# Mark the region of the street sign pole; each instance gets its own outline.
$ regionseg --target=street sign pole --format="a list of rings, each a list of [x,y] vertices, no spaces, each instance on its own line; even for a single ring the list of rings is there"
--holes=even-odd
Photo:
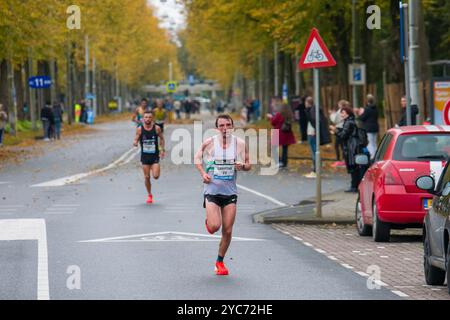
[[[317,29],[313,28],[303,53],[300,59],[299,66],[300,69],[313,69],[314,90],[315,112],[316,119],[315,122],[316,146],[315,156],[316,178],[316,218],[322,218],[322,200],[321,177],[320,134],[320,79],[319,68],[336,66],[336,62],[320,36]],[[323,128],[326,130],[329,128]]]
[[[321,169],[320,146],[320,86],[319,71],[318,67],[313,69],[314,77],[314,94],[315,108],[316,122],[315,126],[316,140],[316,154],[315,152],[316,167],[316,216],[321,219],[322,215],[322,208],[321,204],[322,200],[321,183]]]

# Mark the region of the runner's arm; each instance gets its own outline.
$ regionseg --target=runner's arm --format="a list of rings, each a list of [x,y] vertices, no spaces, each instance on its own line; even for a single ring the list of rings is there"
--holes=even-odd
[[[160,127],[156,126],[156,131],[158,135],[159,139],[159,143],[160,151],[162,154],[162,156],[164,156],[165,150],[165,142],[163,133]]]
[[[203,179],[204,183],[208,183],[212,180],[211,179],[204,169],[203,166],[203,154],[206,148],[211,144],[212,140],[213,139],[209,139],[204,142],[203,143],[195,155],[194,159],[194,163],[196,167]]]
[[[241,155],[244,160],[244,163],[237,163],[236,165],[236,169],[238,170],[247,171],[251,170],[251,166],[249,156],[249,151],[248,146],[244,143],[246,142],[242,142],[241,144],[240,142],[241,148]]]
[[[138,109],[136,108],[132,117],[132,122],[133,122],[137,123],[137,119]]]
[[[138,145],[138,144],[141,134],[141,127],[140,127],[136,129],[136,132],[133,144],[136,148]]]

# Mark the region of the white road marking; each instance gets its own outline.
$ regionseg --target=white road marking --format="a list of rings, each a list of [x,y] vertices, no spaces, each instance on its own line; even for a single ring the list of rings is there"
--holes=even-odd
[[[348,269],[353,269],[353,267],[347,264],[342,264],[340,265]]]
[[[315,251],[320,252],[318,253],[325,254],[326,252],[327,251],[320,249],[315,249]]]
[[[216,241],[221,239],[221,236],[199,234],[195,233],[176,232],[172,231],[168,231],[166,232],[161,232],[142,234],[123,236],[90,240],[78,241],[82,243],[95,242],[150,242],[173,241]],[[263,239],[258,239],[238,237],[233,237],[233,241],[266,241]]]
[[[123,165],[131,161],[132,157],[127,158],[129,159],[123,160],[127,157],[136,149],[134,147],[126,152],[119,158],[107,166],[103,168],[91,171],[86,173],[82,173],[62,178],[53,180],[39,184],[31,185],[31,187],[57,187],[62,186],[73,183],[89,176],[103,172],[109,170],[118,166]],[[134,152],[133,157],[137,154]]]
[[[408,295],[400,291],[396,290],[392,290],[392,294],[393,293],[401,297],[409,297]]]
[[[359,271],[355,272],[361,276],[365,277],[369,277],[369,275],[367,273]]]
[[[312,247],[313,245],[307,242],[303,242],[303,244],[309,247]]]
[[[272,197],[265,195],[259,192],[244,186],[237,184],[238,187],[244,190],[249,192],[266,199],[278,205],[279,206],[287,206],[287,204],[277,200]]]
[[[335,257],[333,256],[326,256],[330,259],[335,261],[339,260]]]
[[[303,241],[303,239],[296,236],[293,236],[293,238],[299,241]]]
[[[23,240],[38,240],[38,255],[37,290],[37,300],[50,300],[49,292],[48,269],[48,264],[47,241],[45,220],[41,219],[7,219],[3,220],[0,220],[0,241]]]

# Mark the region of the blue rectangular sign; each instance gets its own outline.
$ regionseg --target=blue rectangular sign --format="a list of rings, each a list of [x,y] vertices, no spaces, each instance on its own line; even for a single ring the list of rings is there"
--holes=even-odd
[[[30,77],[28,80],[29,86],[32,88],[39,89],[44,88],[48,88],[52,85],[52,81],[50,77],[46,76],[37,76],[33,77]]]

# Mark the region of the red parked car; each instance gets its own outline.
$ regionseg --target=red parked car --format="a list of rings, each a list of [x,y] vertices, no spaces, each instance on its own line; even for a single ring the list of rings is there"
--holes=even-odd
[[[366,172],[362,181],[359,186],[355,215],[358,234],[362,236],[372,236],[376,242],[386,242],[390,240],[390,229],[422,228],[426,209],[430,207],[432,199],[431,195],[425,191],[418,188],[415,183],[417,178],[424,175],[431,175],[438,181],[450,153],[450,126],[426,125],[428,126],[409,126],[391,129],[387,131],[379,145],[373,163]]]

